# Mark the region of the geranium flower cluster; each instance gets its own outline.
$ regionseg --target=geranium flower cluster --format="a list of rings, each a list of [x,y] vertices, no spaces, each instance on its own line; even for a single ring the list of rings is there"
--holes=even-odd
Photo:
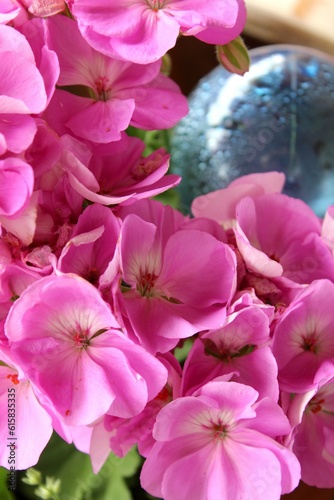
[[[25,469],[36,464],[53,431],[91,457],[94,472],[98,472],[111,452],[123,457],[135,444],[145,460],[141,475],[141,486],[151,494],[168,500],[209,499],[275,499],[297,487],[301,477],[309,485],[334,488],[334,205],[321,221],[302,201],[283,195],[284,175],[276,172],[241,177],[227,188],[194,199],[191,218],[151,198],[181,182],[179,176],[168,174],[169,154],[161,148],[144,157],[145,142],[126,133],[129,125],[146,130],[172,128],[187,112],[187,101],[176,84],[161,72],[162,58],[180,35],[193,35],[205,42],[222,45],[238,37],[246,19],[243,1],[157,0],[80,0],[47,2],[40,0],[4,0],[0,7],[0,375],[0,465],[8,467],[7,393],[15,388],[16,408],[16,469]],[[191,344],[185,362],[180,364],[174,353],[186,340]]]

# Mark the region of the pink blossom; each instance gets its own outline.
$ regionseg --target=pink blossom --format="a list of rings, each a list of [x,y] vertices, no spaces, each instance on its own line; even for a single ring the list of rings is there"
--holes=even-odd
[[[46,105],[46,95],[43,78],[37,68],[33,53],[25,37],[11,27],[4,25],[0,25],[0,139],[0,156],[7,152],[20,153],[26,149],[32,141],[36,132],[35,120],[29,114],[42,112]]]
[[[164,218],[156,225],[131,214],[125,218],[122,226],[119,250],[123,283],[118,294],[118,299],[124,309],[124,314],[142,345],[151,352],[166,352],[175,346],[180,338],[186,338],[203,329],[219,327],[225,319],[226,306],[234,291],[235,265],[234,255],[228,246],[202,231],[194,230],[186,230],[174,231],[173,221],[167,219],[168,210],[163,210]]]
[[[321,234],[322,238],[328,247],[331,249],[333,257],[334,259],[334,205],[331,205],[327,210],[326,212],[323,220]]]
[[[253,198],[245,197],[238,204],[236,208],[236,216],[237,222],[235,231],[236,243],[249,271],[271,278],[283,275],[287,278],[298,283],[309,283],[316,279],[327,278],[334,279],[334,262],[330,252],[320,237],[321,226],[320,221],[309,207],[301,200],[292,198],[282,194],[269,194]]]
[[[37,192],[33,192],[26,207],[18,214],[16,214],[14,218],[0,216],[1,227],[7,231],[6,237],[9,234],[18,241],[19,246],[31,245],[35,235],[39,193]]]
[[[53,431],[52,427],[51,418],[39,402],[39,391],[27,379],[22,372],[18,371],[15,367],[6,365],[1,362],[0,367],[0,444],[0,465],[7,468],[11,466],[18,470],[26,469],[35,465],[38,461],[41,453],[47,444]]]
[[[107,431],[111,449],[117,456],[125,456],[128,451],[136,444],[141,455],[147,457],[155,441],[152,435],[153,427],[158,413],[166,404],[180,396],[181,372],[181,368],[178,362],[171,353],[167,353],[162,356],[158,354],[158,358],[168,370],[168,379],[166,384],[154,400],[149,401],[142,413],[130,419],[120,419],[116,417],[106,416],[104,420],[104,426]]]
[[[53,175],[57,170],[57,165],[59,162],[61,157],[62,149],[60,140],[58,136],[49,126],[45,121],[38,117],[35,121],[37,128],[36,133],[32,142],[25,152],[25,159],[33,169],[35,178],[34,189],[37,190],[44,186],[45,189],[45,176],[42,187],[40,182],[42,175],[52,171]]]
[[[101,144],[121,139],[121,131],[125,130],[129,124],[145,129],[169,128],[175,125],[188,111],[187,99],[182,95],[178,86],[171,80],[159,73],[161,63],[159,61],[144,66],[112,59],[92,49],[82,37],[75,22],[63,16],[55,16],[47,20],[48,34],[48,46],[57,53],[61,69],[58,85],[62,86],[75,85],[83,85],[88,89],[87,97],[78,96],[63,90],[56,91],[52,103],[46,114],[47,120],[60,134],[70,131],[79,137]],[[58,108],[61,112],[61,120],[67,131],[57,129],[52,116]],[[72,50],[68,51],[70,45]]]
[[[282,315],[277,324],[274,333],[272,350],[278,365],[280,386],[284,391],[304,393],[315,388],[320,381],[333,372],[334,368],[334,317],[333,313],[334,285],[330,280],[316,280],[299,293]]]
[[[0,160],[0,221],[2,221],[6,218],[17,218],[24,210],[28,206],[30,198],[32,194],[34,182],[34,178],[33,171],[30,165],[21,159],[12,157],[9,157],[3,160]]]
[[[96,288],[86,281],[73,275],[46,277],[29,286],[13,305],[5,325],[5,332],[11,344],[11,351],[29,378],[48,399],[57,415],[67,425],[89,425],[108,412],[113,415],[129,417],[141,412],[149,399],[154,398],[166,382],[166,371],[162,364],[128,339],[125,335],[118,330],[118,325],[108,306],[103,300]]]
[[[209,5],[200,0],[141,0],[134,2],[127,0],[114,0],[111,5],[107,0],[97,0],[94,5],[88,0],[74,0],[72,8],[73,13],[77,19],[80,30],[88,42],[96,49],[110,56],[143,64],[158,60],[170,49],[175,45],[179,33],[186,35],[193,35],[207,43],[218,44],[224,44],[238,36],[243,29],[246,17],[245,6],[243,0],[233,0],[222,4],[219,0],[211,1]],[[109,18],[113,18],[113,23],[108,22]]]
[[[324,379],[317,388],[311,390],[304,394],[296,394],[284,395],[283,401],[287,415],[293,427],[292,439],[290,446],[293,446],[293,450],[300,462],[301,466],[301,479],[307,484],[321,488],[333,488],[334,484],[333,475],[334,477],[334,427],[333,423],[334,407],[334,378],[329,375],[328,380]]]
[[[30,116],[18,114],[8,114],[4,113],[0,115],[0,156],[3,155],[7,152],[16,153],[16,154],[24,152],[29,147],[33,140],[37,130],[36,121]]]
[[[5,25],[0,25],[0,37],[1,41],[0,48],[0,113],[11,114],[21,114],[40,113],[45,109],[46,103],[46,93],[43,79],[36,66],[34,55],[25,37],[13,28]]]
[[[211,330],[201,335],[194,343],[186,360],[182,380],[182,395],[191,395],[194,391],[215,378],[224,376],[224,381],[233,380],[251,386],[258,391],[260,398],[267,396],[277,402],[278,398],[277,365],[275,359],[271,351],[269,339],[269,322],[267,314],[257,306],[253,305],[228,315],[224,324],[219,330]]]
[[[266,398],[257,402],[258,394],[253,388],[233,382],[212,381],[208,383],[195,395],[177,399],[163,408],[158,415],[153,434],[156,441],[142,469],[141,482],[144,489],[154,496],[162,497],[166,500],[197,498],[234,500],[243,497],[256,500],[279,499],[280,495],[291,491],[297,486],[300,476],[300,465],[292,452],[275,441],[276,436],[286,435],[291,430],[288,421],[280,407],[271,400]]]
[[[62,137],[61,141],[65,151],[64,166],[72,187],[86,199],[96,203],[106,205],[130,203],[139,199],[157,195],[178,184],[182,178],[176,175],[167,175],[170,155],[164,149],[160,148],[146,157],[141,156],[146,145],[140,140],[134,137],[124,137],[118,141],[106,145],[100,154],[94,154],[88,146],[66,135]]]
[[[191,209],[195,217],[207,217],[220,223],[227,229],[235,225],[236,214],[235,210],[238,202],[245,196],[253,198],[265,194],[281,193],[285,180],[284,174],[279,172],[266,172],[268,173],[252,174],[242,176],[230,183],[228,187],[198,197],[193,200]]]
[[[58,268],[61,272],[70,273],[74,273],[81,276],[94,285],[98,285],[100,276],[104,273],[114,256],[117,241],[120,231],[120,222],[107,207],[97,205],[93,205],[86,208],[79,218],[71,237],[64,247],[61,253],[58,264]]]
[[[1,24],[5,24],[12,20],[18,15],[20,11],[20,6],[14,1],[16,0],[2,0],[0,8],[0,22]]]
[[[59,61],[56,53],[47,46],[46,39],[46,32],[47,34],[46,26],[42,19],[33,19],[26,22],[20,27],[20,31],[24,34],[34,54],[36,65],[41,74],[42,75],[47,96],[47,103],[48,105],[54,92],[56,84],[60,75]]]
[[[20,261],[12,259],[13,261],[6,264],[0,272],[1,281],[0,298],[0,302],[13,301],[17,299],[29,285],[41,278],[33,269],[29,268],[31,266],[24,266]],[[0,252],[0,258],[3,257]]]

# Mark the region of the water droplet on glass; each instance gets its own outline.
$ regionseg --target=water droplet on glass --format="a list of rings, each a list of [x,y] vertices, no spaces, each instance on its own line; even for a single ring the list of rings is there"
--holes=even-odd
[[[177,125],[172,141],[172,170],[184,178],[179,188],[183,206],[189,207],[193,198],[201,194],[224,187],[237,177],[254,172],[283,171],[286,175],[285,193],[302,199],[309,204],[319,216],[323,216],[327,207],[334,202],[334,59],[319,51],[292,45],[272,45],[251,50],[251,70],[243,77],[230,74],[221,67],[217,67],[202,80],[189,97],[190,113]]]

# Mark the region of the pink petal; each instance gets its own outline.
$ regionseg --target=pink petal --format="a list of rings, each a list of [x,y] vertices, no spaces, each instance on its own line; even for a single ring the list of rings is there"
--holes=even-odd
[[[171,128],[177,124],[189,111],[187,100],[181,92],[179,87],[171,80],[161,74],[150,83],[138,89],[134,89],[130,94],[135,100],[136,106],[131,119],[131,125],[148,130]],[[121,97],[122,93],[118,95]]]
[[[14,218],[20,215],[28,205],[30,197],[32,193],[34,180],[33,171],[30,165],[18,158],[10,157],[0,161],[0,215]]]
[[[210,235],[200,231],[192,230],[178,231],[168,239],[164,253],[164,260],[161,272],[156,285],[164,290],[167,296],[176,299],[189,306],[203,308],[217,304],[225,306],[230,297],[233,287],[235,268],[234,255],[226,245],[220,242]],[[216,285],[212,287],[212,279],[216,279]],[[187,283],[192,283],[192,286],[187,286]]]
[[[0,52],[0,113],[21,113],[26,114],[42,112],[46,108],[47,98],[43,78],[33,62],[26,59],[23,55],[11,52]]]
[[[0,133],[5,137],[7,150],[13,153],[20,153],[26,150],[32,143],[37,130],[36,121],[31,117],[26,115],[12,114],[7,115],[2,113],[0,116]]]
[[[68,98],[68,102],[75,101],[82,103],[82,107],[66,121],[66,126],[79,137],[95,142],[102,143],[119,140],[121,137],[121,131],[125,130],[129,125],[135,106],[133,99],[125,100],[121,100],[114,98],[105,102],[101,101],[94,101],[90,99],[72,95]],[[77,104],[74,106],[77,108]]]

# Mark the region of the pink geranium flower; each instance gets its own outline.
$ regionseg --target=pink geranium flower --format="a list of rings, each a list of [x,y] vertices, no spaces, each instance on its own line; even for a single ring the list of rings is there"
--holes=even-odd
[[[270,347],[269,334],[269,320],[267,314],[255,304],[228,315],[224,325],[219,329],[206,332],[196,339],[187,357],[184,368],[182,380],[182,395],[189,395],[206,383],[219,376],[227,380],[233,380],[251,386],[258,391],[260,397],[269,397],[276,401],[278,400],[277,365]]]
[[[42,112],[45,108],[46,104],[46,93],[43,79],[37,68],[33,52],[25,37],[12,27],[0,25],[0,113],[26,114]],[[21,74],[20,78],[16,77]]]
[[[243,0],[234,0],[227,2],[217,0],[206,3],[201,0],[141,0],[134,2],[127,0],[115,0],[111,3],[107,0],[98,0],[93,4],[88,0],[73,0],[72,11],[77,19],[79,27],[83,35],[94,48],[110,56],[143,64],[158,60],[170,49],[175,45],[179,33],[186,35],[193,35],[207,43],[218,44],[222,45],[237,37],[243,29],[246,18],[246,12]],[[112,18],[113,22],[108,21]]]
[[[10,342],[12,354],[29,378],[48,399],[58,417],[67,425],[89,425],[108,412],[113,415],[124,417],[130,417],[142,411],[148,401],[156,396],[166,382],[166,370],[162,364],[128,339],[118,328],[118,324],[108,306],[94,286],[81,278],[71,275],[45,277],[29,286],[17,301],[13,304],[5,325],[5,332]]]
[[[123,313],[141,344],[151,352],[166,352],[175,346],[180,338],[186,338],[200,330],[218,327],[224,322],[226,314],[226,305],[234,292],[235,264],[234,255],[230,248],[209,234],[198,230],[175,230],[174,221],[170,216],[168,209],[162,208],[158,210],[162,219],[156,223],[148,222],[135,215],[131,214],[125,217],[122,228],[119,249],[120,255],[122,282],[117,298],[123,309]]]
[[[236,206],[236,225],[235,234],[237,246],[244,260],[247,270],[269,278],[283,276],[297,283],[310,283],[314,280],[324,278],[334,279],[334,263],[331,253],[321,239],[321,225],[319,220],[308,206],[301,200],[290,197],[283,194],[266,194],[255,198],[245,197]]]
[[[67,135],[62,137],[61,142],[65,151],[63,163],[72,187],[86,199],[96,203],[106,205],[127,204],[139,199],[157,195],[173,187],[179,183],[181,179],[178,175],[167,175],[170,155],[164,149],[160,148],[146,157],[142,156],[145,146],[142,140],[135,137],[124,136],[119,141],[104,145],[103,150],[96,153],[82,143]]]
[[[70,131],[79,137],[101,144],[121,139],[121,131],[125,130],[130,124],[145,129],[156,129],[173,127],[188,111],[187,99],[181,94],[179,87],[171,80],[159,73],[161,61],[143,66],[112,59],[91,48],[80,34],[77,23],[63,16],[55,16],[47,20],[48,34],[48,46],[57,53],[61,69],[58,85],[62,86],[77,85],[85,86],[87,91],[84,97],[62,90],[56,91],[51,106],[47,111],[47,119],[61,135]],[[55,113],[60,114],[58,118],[53,117]],[[60,117],[62,123],[57,126]],[[72,50],[67,50],[70,45]]]
[[[212,381],[204,386],[196,395],[177,399],[163,408],[158,415],[153,434],[156,441],[143,467],[141,475],[141,483],[144,489],[154,496],[162,497],[166,500],[187,500],[191,498],[213,500],[220,498],[231,500],[245,497],[253,500],[278,500],[281,494],[290,492],[297,486],[300,476],[300,467],[298,461],[292,452],[278,443],[275,438],[289,433],[290,426],[286,417],[279,406],[268,398],[257,402],[258,394],[253,388],[233,382]]]
[[[334,316],[333,312],[334,294],[334,284],[328,280],[316,280],[300,292],[282,315],[277,324],[274,333],[272,350],[278,365],[279,373],[278,378],[283,391],[304,393],[317,387],[321,380],[333,373],[334,367]]]
[[[330,249],[332,253],[334,259],[334,205],[330,205],[332,206],[329,206],[326,212],[324,217],[322,226],[321,235],[323,240]]]
[[[288,409],[288,417],[297,424],[293,444],[293,450],[300,462],[301,466],[301,479],[307,484],[315,486],[319,488],[334,488],[334,427],[333,423],[334,409],[334,380],[332,377],[330,380],[321,382],[318,388],[307,393],[294,395],[291,399],[291,403]]]
[[[32,385],[22,372],[17,370],[14,366],[9,366],[0,361],[0,465],[7,468],[13,467],[19,470],[26,469],[35,465],[38,461],[41,453],[47,444],[53,431],[52,426],[51,417],[41,405],[38,399],[40,395],[38,389]],[[1,352],[0,359],[3,359]]]
[[[99,205],[90,205],[81,215],[70,239],[64,247],[61,253],[58,264],[58,268],[61,272],[68,273],[74,273],[81,276],[91,283],[97,286],[100,278],[112,260],[114,256],[117,241],[120,231],[120,221],[113,214],[110,209]]]
[[[36,132],[35,119],[29,115],[42,112],[45,108],[47,103],[47,96],[43,78],[36,64],[33,52],[26,38],[12,27],[0,24],[0,156],[8,150],[14,153],[19,153],[25,150],[31,143]]]
[[[9,157],[3,160],[0,160],[0,222],[6,218],[17,218],[28,205],[33,190],[34,180],[33,170],[29,164],[19,158]]]
[[[193,200],[191,208],[195,217],[207,217],[218,222],[227,229],[235,226],[236,216],[236,207],[238,202],[243,198],[247,196],[253,198],[266,194],[280,193],[284,187],[285,177],[283,173],[274,171],[258,174],[251,174],[242,176],[230,183],[228,187],[199,196]]]

